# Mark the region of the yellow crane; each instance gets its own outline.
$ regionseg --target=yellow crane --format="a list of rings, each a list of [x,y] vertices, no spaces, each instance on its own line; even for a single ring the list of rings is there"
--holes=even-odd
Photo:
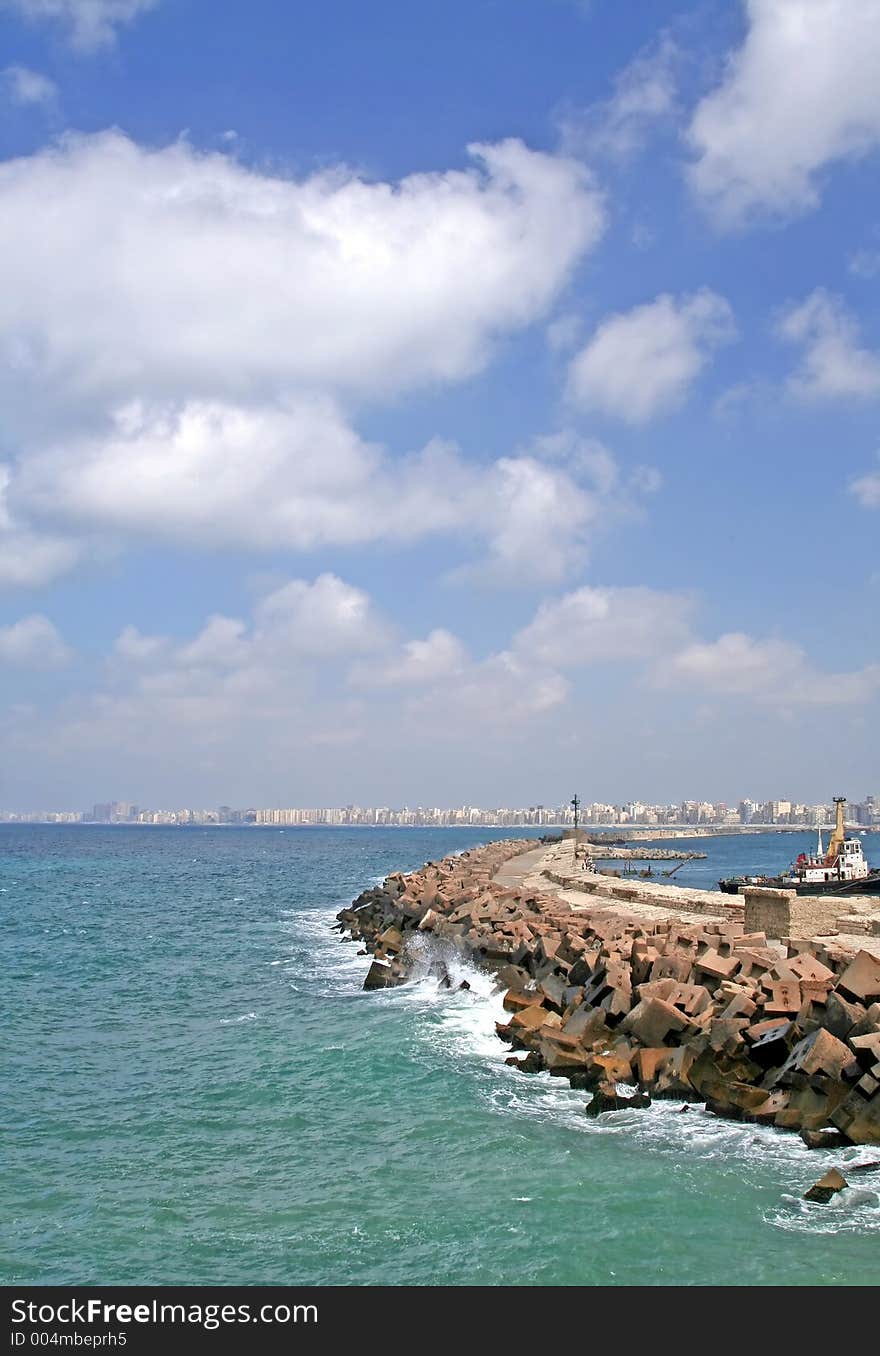
[[[836,825],[828,844],[824,865],[831,866],[835,864],[844,842],[845,838],[844,817],[845,797],[835,797],[834,802],[836,809]]]

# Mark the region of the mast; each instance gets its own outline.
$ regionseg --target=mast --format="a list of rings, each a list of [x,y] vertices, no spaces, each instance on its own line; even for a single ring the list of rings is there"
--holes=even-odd
[[[834,802],[836,809],[836,821],[835,828],[829,842],[827,853],[825,859],[825,864],[830,866],[835,863],[842,847],[845,838],[844,817],[845,797],[835,797]]]

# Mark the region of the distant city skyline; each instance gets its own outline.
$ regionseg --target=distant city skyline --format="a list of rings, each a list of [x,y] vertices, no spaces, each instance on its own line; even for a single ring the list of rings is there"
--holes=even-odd
[[[453,807],[403,806],[283,807],[143,809],[133,802],[99,802],[87,811],[0,812],[0,822],[172,825],[248,824],[272,826],[544,826],[573,825],[575,809],[570,801],[554,806],[535,804],[525,807],[483,807],[468,805]],[[578,803],[578,821],[585,826],[630,826],[657,827],[697,825],[731,826],[756,824],[816,827],[834,821],[835,810],[832,803],[809,804],[782,798],[761,802],[746,798],[733,804],[693,800],[661,805],[649,805],[637,800],[614,805],[602,802]],[[880,826],[880,795],[869,794],[861,801],[847,801],[846,822],[867,827]]]

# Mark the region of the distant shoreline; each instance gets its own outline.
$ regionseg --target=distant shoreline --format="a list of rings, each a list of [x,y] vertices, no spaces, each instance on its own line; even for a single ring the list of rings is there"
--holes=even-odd
[[[404,830],[417,829],[429,831],[478,830],[506,831],[515,829],[539,835],[549,832],[573,831],[569,824],[530,825],[526,824],[502,825],[480,822],[465,824],[297,824],[209,823],[182,824],[129,821],[102,822],[98,821],[0,820],[0,828],[45,827],[72,829],[147,829],[170,828],[192,830],[219,829],[242,829],[281,832],[316,829],[327,830]],[[590,826],[582,830],[587,836],[617,834],[632,842],[671,839],[730,837],[771,833],[796,834],[827,832],[834,828],[832,823],[820,825],[778,825],[774,824],[677,826],[666,825],[653,829],[649,826],[615,825]],[[848,831],[860,834],[880,834],[880,825],[847,825]]]

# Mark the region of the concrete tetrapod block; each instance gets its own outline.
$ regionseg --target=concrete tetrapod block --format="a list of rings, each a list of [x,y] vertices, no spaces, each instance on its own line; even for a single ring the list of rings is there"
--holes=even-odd
[[[835,1169],[831,1169],[804,1193],[804,1200],[826,1204],[831,1200],[833,1196],[848,1186],[846,1179]]]
[[[691,1026],[689,1019],[679,1010],[671,1004],[660,998],[647,998],[641,1000],[624,1019],[621,1025],[623,1030],[630,1032],[643,1046],[654,1047],[662,1045],[670,1033],[678,1033]]]
[[[846,995],[865,1004],[872,1003],[880,997],[880,959],[867,951],[861,950],[843,972],[838,982],[838,989],[843,990]]]

